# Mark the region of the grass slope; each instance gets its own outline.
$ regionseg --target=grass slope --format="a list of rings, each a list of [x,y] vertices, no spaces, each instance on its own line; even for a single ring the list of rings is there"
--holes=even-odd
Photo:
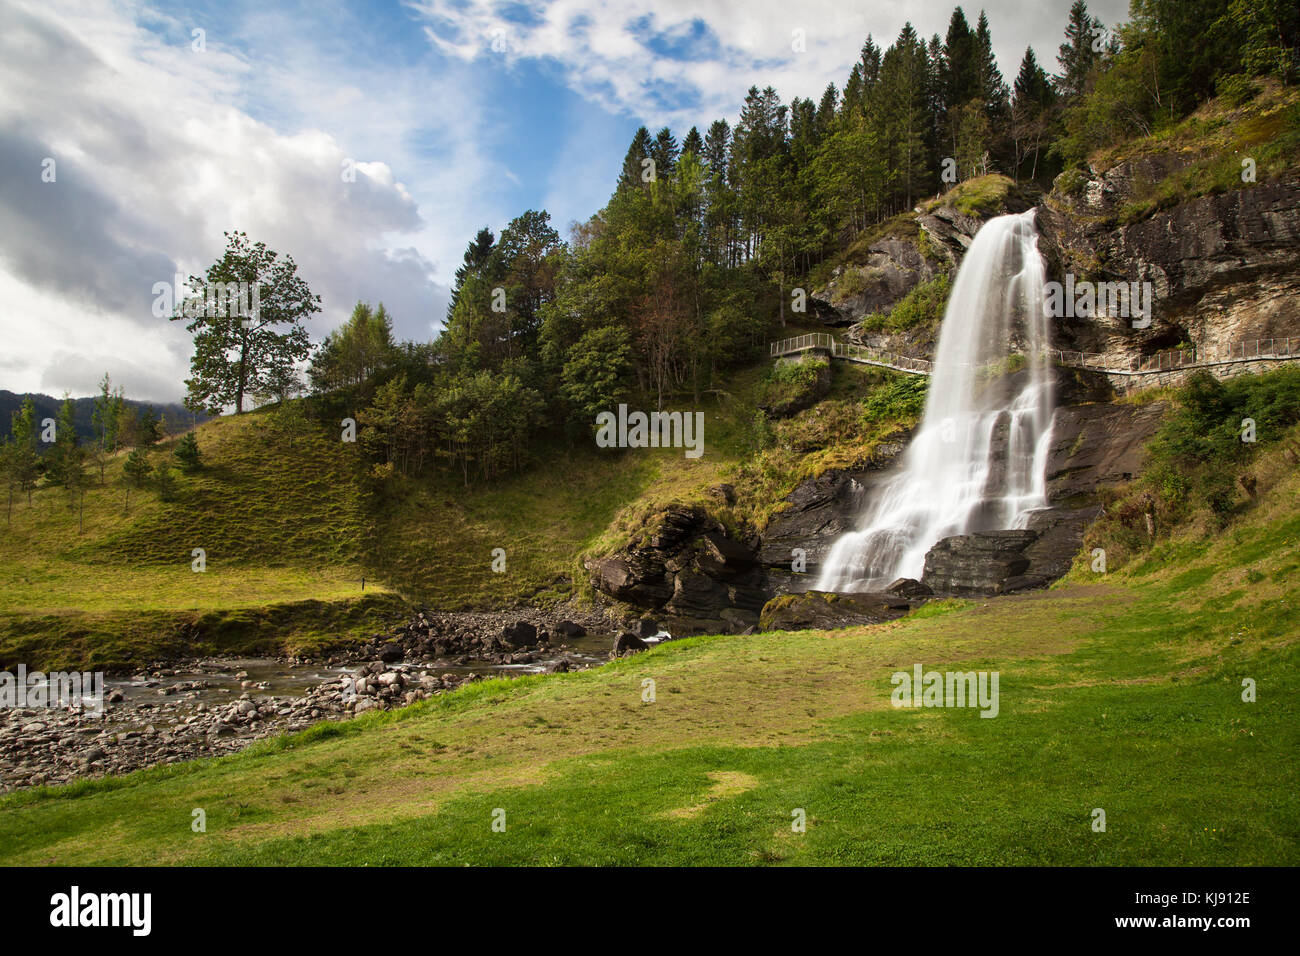
[[[836,366],[830,400],[778,426],[762,451],[755,450],[755,404],[771,365],[765,361],[733,376],[728,389],[700,396],[705,416],[705,452],[700,459],[686,459],[680,449],[607,450],[559,445],[523,474],[467,489],[458,474],[443,471],[374,488],[356,447],[304,417],[300,405],[213,420],[196,429],[205,464],[196,475],[178,475],[176,500],[162,503],[154,490],[132,491],[128,505],[120,481],[124,455],[117,455],[86,496],[83,516],[59,488],[38,488],[29,504],[19,498],[9,524],[0,526],[0,666],[123,668],[155,656],[188,653],[296,653],[370,635],[408,614],[413,601],[448,610],[558,600],[585,589],[582,555],[613,550],[648,527],[668,503],[708,503],[730,524],[760,523],[805,474],[862,458],[894,420],[888,408],[867,413],[864,401],[892,376],[857,366]],[[736,508],[720,508],[707,490],[722,481],[735,482],[741,501]],[[506,549],[506,572],[491,571],[495,548]],[[206,572],[190,569],[194,548],[205,550]],[[151,454],[155,464],[169,457],[174,439]]]
[[[1300,789],[1294,757],[1300,737],[1296,698],[1298,614],[1295,578],[1282,574],[1300,538],[1294,474],[1214,538],[1178,541],[1124,572],[1069,580],[1049,591],[979,603],[952,602],[890,625],[839,631],[689,639],[589,672],[486,682],[404,710],[316,728],[225,759],[143,771],[128,777],[15,794],[0,801],[0,859],[10,864],[149,862],[227,864],[329,863],[908,864],[1295,864],[1300,861]],[[892,708],[890,674],[918,662],[937,670],[997,669],[1001,676],[1001,714],[989,721],[973,710]],[[207,811],[207,833],[191,832],[192,809]],[[1245,677],[1258,682],[1258,703],[1241,701]],[[796,808],[807,812],[807,833],[791,829]],[[1106,812],[1106,832],[1091,829],[1093,809]],[[642,702],[644,680],[655,680],[656,701]],[[506,832],[491,829],[497,809],[505,811]]]

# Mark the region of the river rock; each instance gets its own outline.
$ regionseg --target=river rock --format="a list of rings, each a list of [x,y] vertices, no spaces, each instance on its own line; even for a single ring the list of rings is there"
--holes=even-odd
[[[518,647],[525,647],[532,646],[538,643],[538,631],[534,625],[526,621],[519,621],[502,629],[502,638],[506,643]]]
[[[646,650],[649,646],[644,640],[629,632],[623,632],[616,636],[613,647],[613,656],[618,657],[624,656],[629,653]]]

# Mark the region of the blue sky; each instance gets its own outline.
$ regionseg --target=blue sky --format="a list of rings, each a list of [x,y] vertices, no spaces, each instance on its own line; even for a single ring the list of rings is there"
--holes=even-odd
[[[325,309],[311,324],[316,341],[345,318],[356,300],[385,301],[401,336],[427,341],[444,315],[449,283],[468,239],[484,224],[496,230],[527,208],[546,208],[562,234],[606,201],[635,128],[670,125],[678,137],[721,116],[734,121],[748,86],[773,84],[784,98],[818,96],[829,80],[841,85],[868,32],[886,47],[906,19],[924,36],[945,30],[953,3],[833,0],[564,0],[535,4],[469,0],[326,0],[322,2],[133,0],[0,0],[0,302],[0,388],[88,395],[106,370],[135,397],[168,401],[181,395],[191,344],[182,327],[151,315],[154,284],[206,268],[224,246],[222,231],[237,228],[294,257]],[[1051,69],[1069,1],[992,0],[986,4],[1002,72],[1013,75],[1027,43]],[[1127,0],[1097,0],[1089,7],[1109,25],[1124,15]],[[354,182],[344,182],[338,171],[348,163],[358,171]],[[47,160],[58,170],[53,182],[40,178]],[[972,24],[981,7],[966,4]]]

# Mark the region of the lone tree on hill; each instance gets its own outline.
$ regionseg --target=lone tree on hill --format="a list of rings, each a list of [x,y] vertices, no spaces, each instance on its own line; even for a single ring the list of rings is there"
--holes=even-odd
[[[172,321],[189,320],[187,330],[194,334],[195,347],[185,406],[217,414],[232,404],[242,414],[245,394],[272,392],[293,373],[294,364],[308,357],[311,347],[303,321],[319,310],[320,296],[312,294],[291,256],[281,257],[261,242],[252,244],[244,232],[225,233],[228,243],[225,253],[202,277],[190,277],[191,296],[175,310]],[[240,306],[232,307],[232,288],[240,288]]]

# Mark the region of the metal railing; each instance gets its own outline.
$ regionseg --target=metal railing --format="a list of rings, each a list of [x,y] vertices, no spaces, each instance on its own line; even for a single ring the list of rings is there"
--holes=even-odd
[[[1126,368],[1107,364],[1114,360],[1103,354],[1051,349],[1043,350],[1048,359],[1062,365],[1117,375],[1139,375],[1178,371],[1193,368],[1257,361],[1288,361],[1300,359],[1300,337],[1249,340],[1231,344],[1211,356],[1194,348],[1169,350],[1131,358]],[[916,374],[930,374],[933,365],[930,361],[857,344],[839,342],[829,333],[809,333],[770,344],[770,354],[775,357],[811,350],[827,351],[832,357],[888,367]]]
[[[930,374],[931,361],[851,343],[840,342],[828,333],[809,333],[770,344],[770,354],[775,357],[807,351],[816,350],[828,352],[832,357],[869,364],[878,365],[916,374]]]

